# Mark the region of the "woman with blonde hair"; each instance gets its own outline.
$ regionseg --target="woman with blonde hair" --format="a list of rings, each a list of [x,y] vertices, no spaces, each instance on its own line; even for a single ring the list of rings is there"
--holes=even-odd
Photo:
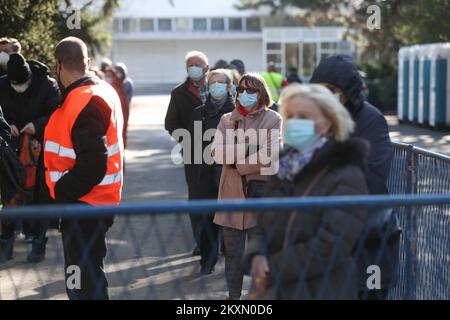
[[[334,208],[317,208],[309,210],[294,210],[284,213],[277,211],[265,212],[258,217],[258,236],[249,243],[245,261],[250,268],[253,281],[252,298],[291,299],[356,299],[358,290],[355,266],[352,255],[357,239],[365,223],[366,215],[365,210],[358,208]],[[280,155],[279,173],[271,179],[264,193],[265,197],[295,197],[356,195],[367,194],[367,187],[364,173],[368,148],[364,140],[348,138],[354,128],[354,124],[349,113],[325,86],[317,85],[303,85],[293,84],[282,92],[281,112],[283,119],[283,137],[285,148]]]
[[[270,92],[263,78],[258,74],[246,74],[239,80],[234,110],[230,113],[223,115],[217,129],[212,149],[212,153],[216,163],[223,165],[219,188],[219,199],[241,199],[259,197],[264,186],[270,177],[271,158],[273,152],[277,153],[280,142],[280,134],[281,118],[279,114],[269,109],[272,103]],[[256,227],[256,215],[252,212],[237,211],[229,213],[216,213],[214,223],[222,227],[225,247],[225,270],[230,300],[238,300],[241,296],[243,277],[242,261],[247,234],[251,234]]]

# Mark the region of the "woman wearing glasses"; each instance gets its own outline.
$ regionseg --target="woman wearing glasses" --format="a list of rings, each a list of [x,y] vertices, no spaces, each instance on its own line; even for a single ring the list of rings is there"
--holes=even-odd
[[[281,116],[276,112],[269,109],[272,104],[270,92],[264,79],[258,74],[245,74],[240,80],[237,88],[236,107],[231,113],[223,115],[217,129],[212,149],[212,153],[215,161],[223,166],[219,189],[219,199],[241,199],[259,197],[265,183],[269,179],[271,174],[275,174],[271,168],[271,158],[278,153],[280,145],[280,136]],[[230,300],[239,300],[241,296],[243,277],[242,259],[247,235],[251,237],[254,232],[256,224],[256,214],[252,212],[237,211],[228,213],[220,212],[216,213],[214,222],[223,228],[225,248],[225,271]]]

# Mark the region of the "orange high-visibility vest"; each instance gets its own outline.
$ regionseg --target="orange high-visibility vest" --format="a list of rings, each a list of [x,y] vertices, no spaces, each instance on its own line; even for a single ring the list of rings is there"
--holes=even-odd
[[[61,178],[65,174],[75,166],[77,159],[73,146],[71,137],[72,129],[79,115],[89,102],[93,96],[99,97],[105,102],[103,107],[111,109],[111,115],[106,135],[106,139],[108,154],[107,171],[102,181],[87,194],[78,200],[95,206],[110,205],[116,205],[120,204],[123,181],[123,157],[124,151],[122,135],[123,125],[123,117],[119,97],[112,87],[103,81],[102,83],[95,85],[88,85],[77,88],[71,91],[66,98],[62,106],[53,113],[45,129],[44,144],[44,162],[46,170],[46,183],[49,188],[51,197],[55,200],[55,185]]]

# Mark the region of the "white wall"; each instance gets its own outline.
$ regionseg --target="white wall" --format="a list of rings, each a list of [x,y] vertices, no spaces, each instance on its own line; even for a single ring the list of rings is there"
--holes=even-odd
[[[138,87],[153,84],[169,84],[178,83],[184,80],[186,76],[186,70],[184,60],[185,55],[188,51],[195,50],[203,51],[209,57],[211,66],[213,66],[217,60],[222,59],[229,61],[236,58],[243,60],[246,66],[248,72],[252,71],[259,72],[263,70],[262,44],[262,40],[250,40],[187,40],[183,41],[153,40],[115,40],[113,44],[112,57],[115,62],[121,61],[127,64],[129,70],[130,76],[135,82]]]

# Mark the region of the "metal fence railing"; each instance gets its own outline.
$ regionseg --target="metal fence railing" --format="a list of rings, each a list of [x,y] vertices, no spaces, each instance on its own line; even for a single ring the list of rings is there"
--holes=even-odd
[[[119,217],[111,236],[107,264],[108,275],[113,299],[213,299],[226,297],[224,276],[220,268],[216,274],[208,278],[198,278],[183,270],[196,263],[189,254],[193,245],[192,234],[186,213],[206,213],[220,211],[253,210],[258,212],[273,209],[280,213],[295,209],[308,209],[346,207],[377,207],[394,208],[394,212],[398,215],[403,232],[401,239],[399,277],[398,285],[389,293],[389,299],[450,299],[450,158],[405,144],[394,144],[394,157],[388,185],[391,196],[371,196],[312,198],[255,199],[244,201],[175,201],[126,204],[114,208],[108,207],[97,208],[77,205],[59,206],[23,207],[0,211],[0,218],[26,219],[67,217],[104,217],[113,214]],[[63,262],[62,247],[51,244],[47,256],[48,264],[41,268],[35,267],[23,268],[24,274],[18,275],[19,270],[10,266],[0,267],[0,299],[57,298],[65,294],[61,272]],[[37,277],[39,281],[31,282],[31,277]]]
[[[450,208],[448,204],[438,206],[430,204],[421,206],[406,206],[398,207],[396,211],[398,215],[403,231],[403,236],[401,241],[399,279],[397,287],[391,291],[390,298],[395,299],[405,298],[410,299],[450,299]],[[394,195],[400,195],[409,194],[413,195],[450,194],[450,157],[405,144],[394,143],[394,158],[392,163],[390,177],[388,182],[389,192]]]

